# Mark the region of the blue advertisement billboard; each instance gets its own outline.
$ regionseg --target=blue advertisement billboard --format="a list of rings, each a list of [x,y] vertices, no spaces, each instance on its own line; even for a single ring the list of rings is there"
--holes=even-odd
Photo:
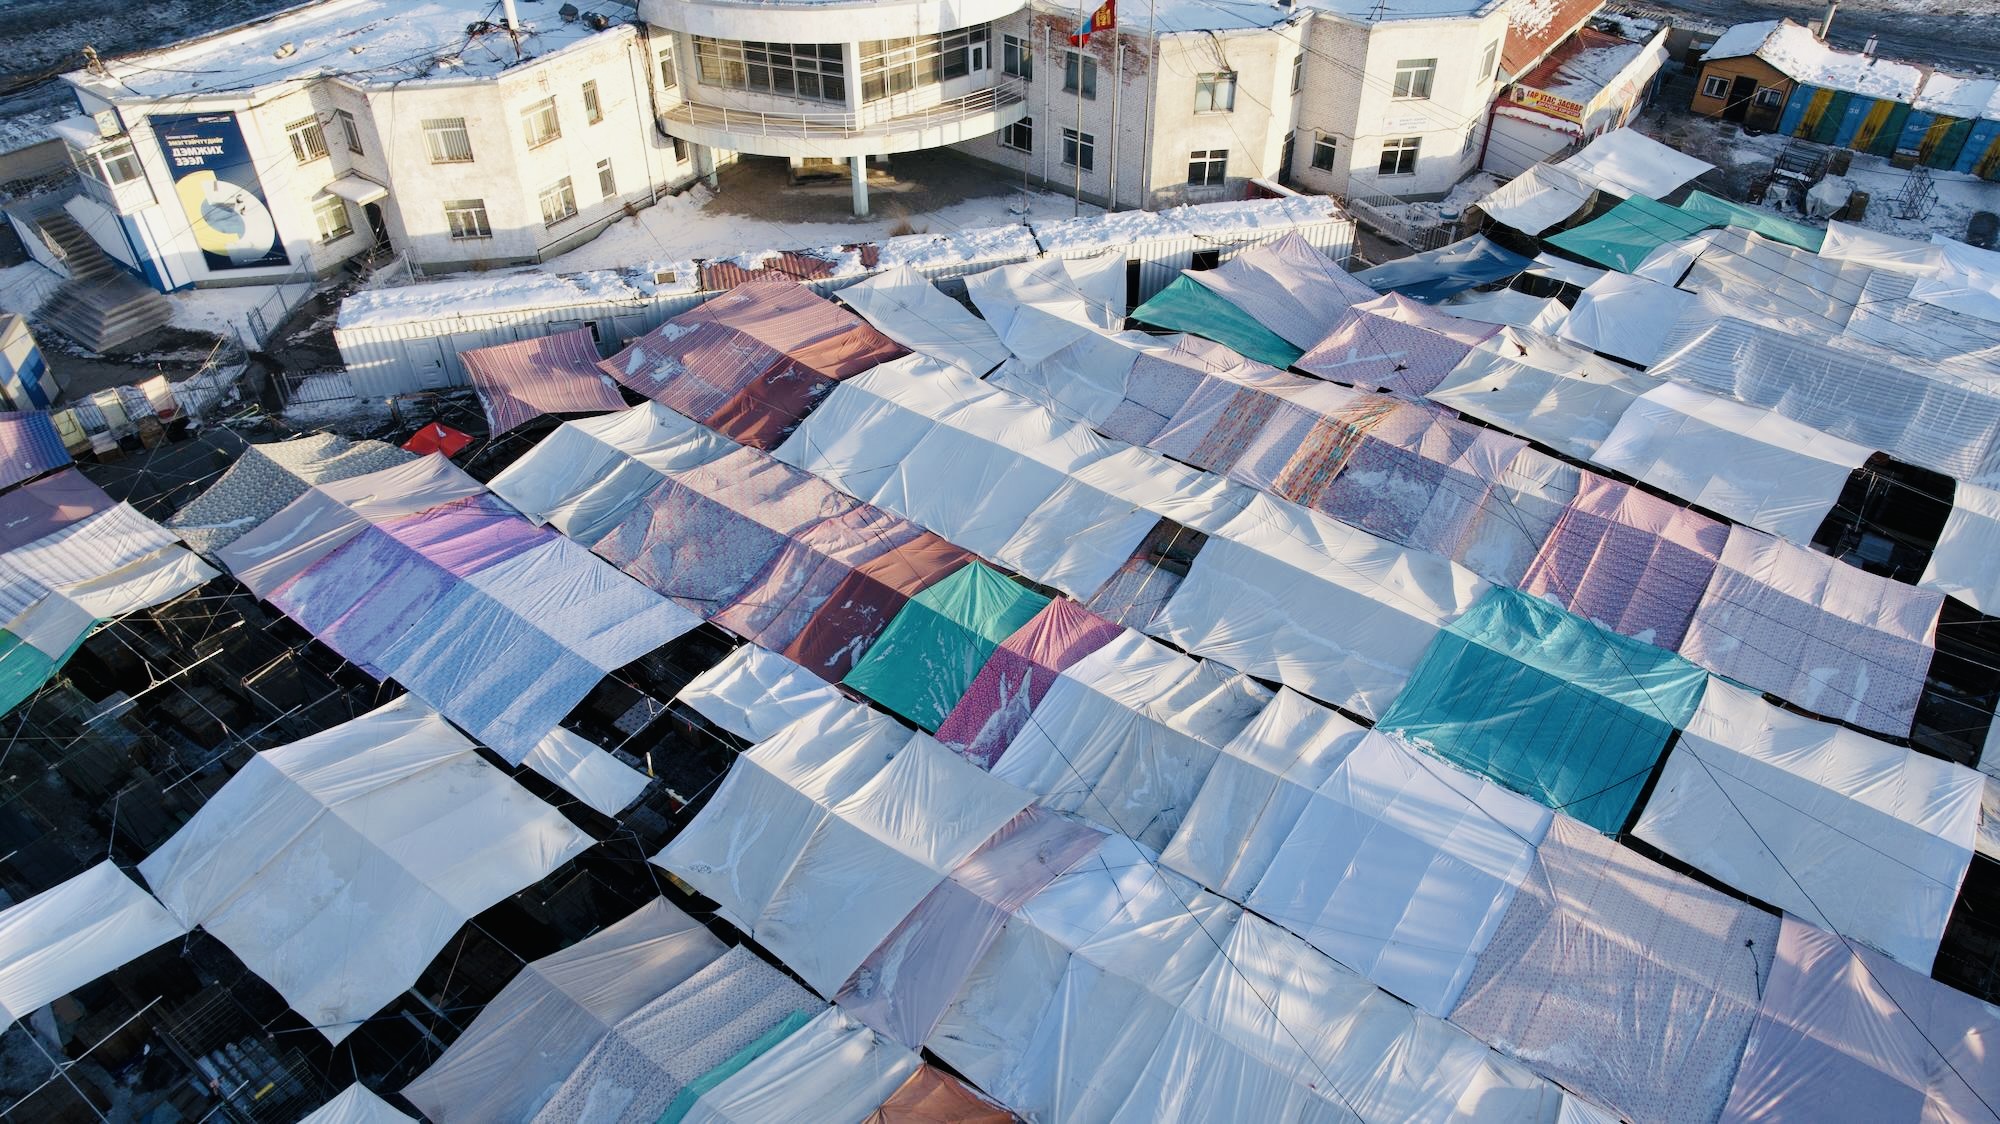
[[[150,121],[167,160],[181,207],[209,268],[216,270],[254,268],[290,264],[234,112],[150,117]]]

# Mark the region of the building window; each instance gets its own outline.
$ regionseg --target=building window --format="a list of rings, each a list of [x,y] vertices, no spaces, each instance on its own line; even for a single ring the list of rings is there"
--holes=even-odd
[[[431,163],[445,163],[468,162],[474,160],[464,117],[457,118],[429,119],[422,121]]]
[[[742,42],[696,37],[697,68],[702,83],[714,86],[845,105],[846,97],[842,44],[799,44],[768,42]]]
[[[1395,74],[1393,96],[1398,99],[1428,99],[1431,95],[1436,66],[1436,59],[1410,59],[1398,61]]]
[[[672,90],[677,88],[677,70],[672,45],[662,47],[657,56],[660,81],[662,90]]]
[[[553,226],[574,216],[578,213],[572,181],[569,177],[564,177],[542,191],[538,197],[545,226]]]
[[[1030,43],[1023,38],[1011,35],[1003,35],[1002,71],[1004,75],[1025,80],[1032,80],[1033,52]]]
[[[483,239],[493,237],[484,200],[479,199],[447,200],[443,204],[450,237],[455,240]]]
[[[585,110],[587,124],[595,124],[601,122],[603,118],[597,83],[593,80],[582,83],[582,97]]]
[[[1097,63],[1094,59],[1074,51],[1066,52],[1063,93],[1079,93],[1082,98],[1095,99],[1097,87]]]
[[[1200,73],[1197,77],[1195,104],[1195,113],[1226,112],[1232,111],[1237,78],[1234,72]]]
[[[316,116],[302,119],[286,126],[286,132],[297,163],[303,165],[326,157],[328,152],[322,128]]]
[[[365,154],[361,141],[357,121],[351,113],[345,110],[335,110],[334,115],[340,126],[349,153],[360,155]]]
[[[596,168],[598,176],[601,196],[606,199],[613,199],[617,194],[614,172],[611,159],[607,158],[597,162]]]
[[[1024,152],[1033,152],[1033,125],[1032,118],[1024,118],[1007,126],[1001,133],[1001,145]]]
[[[1711,75],[1703,78],[1702,91],[1703,95],[1711,98],[1724,99],[1728,96],[1730,82],[1727,77],[1718,75]]]
[[[321,243],[331,243],[351,235],[354,230],[346,201],[338,196],[327,193],[314,202],[314,215]]]
[[[1378,166],[1378,174],[1383,175],[1410,175],[1415,173],[1421,138],[1417,137],[1406,137],[1389,140],[1384,143]]]
[[[1338,158],[1338,139],[1334,136],[1323,134],[1316,134],[1309,165],[1315,170],[1331,172]]]
[[[1499,42],[1496,41],[1487,45],[1483,52],[1479,75],[1481,81],[1497,77],[1497,66]]]
[[[1761,107],[1770,108],[1776,108],[1781,104],[1782,98],[1780,91],[1776,88],[1762,87],[1757,90],[1755,97],[1755,104]]]
[[[1290,91],[1295,94],[1301,91],[1303,82],[1303,71],[1304,53],[1302,51],[1293,57],[1291,68]]]
[[[1195,150],[1190,153],[1188,183],[1190,187],[1208,187],[1221,186],[1226,178],[1228,150]]]
[[[141,178],[143,171],[130,138],[122,138],[106,144],[96,152],[92,162],[98,172],[97,178],[110,185],[119,185]]]
[[[686,143],[681,137],[671,137],[674,160],[677,164],[686,162],[688,158],[688,151]]]
[[[986,70],[990,68],[990,24],[937,35],[861,42],[860,59],[864,101],[871,101]]]
[[[1074,129],[1064,128],[1063,132],[1063,148],[1061,162],[1065,167],[1077,167],[1084,171],[1094,170],[1094,136],[1089,133],[1080,133]]]
[[[561,135],[555,99],[551,97],[536,103],[521,111],[523,135],[528,149],[534,149],[558,139]]]

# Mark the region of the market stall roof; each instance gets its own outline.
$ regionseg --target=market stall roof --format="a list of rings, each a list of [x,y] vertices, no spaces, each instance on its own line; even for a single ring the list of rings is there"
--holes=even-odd
[[[1288,367],[1298,360],[1304,349],[1285,340],[1240,306],[1194,279],[1194,271],[1185,271],[1161,290],[1132,311],[1130,318],[1162,329],[1189,332],[1225,345],[1250,358],[1280,368]]]
[[[378,1095],[357,1081],[313,1112],[300,1120],[299,1124],[409,1124],[411,1118],[390,1105]]]
[[[761,742],[789,723],[829,701],[842,699],[837,688],[778,654],[750,643],[734,649],[722,662],[696,676],[674,697],[714,724],[750,742]]]
[[[140,865],[143,876],[184,927],[201,926],[227,946],[331,1042],[339,1042],[411,984],[460,926],[488,906],[538,880],[591,845],[594,840],[477,755],[471,742],[411,695],[303,740],[256,754],[185,826]]]
[[[1577,459],[1590,459],[1636,400],[1661,383],[1650,376],[1556,337],[1524,329],[1507,328],[1487,344],[1470,352],[1427,396],[1433,402],[1539,442]]]
[[[1993,566],[1993,560],[2000,555],[2000,490],[1961,483],[1955,487],[1952,509],[1918,584],[1952,596],[1987,615],[2000,614],[2000,567]]]
[[[1537,235],[1568,220],[1590,202],[1598,188],[1595,183],[1558,164],[1537,163],[1481,199],[1477,205],[1488,217],[1525,234]]]
[[[1308,350],[1334,328],[1341,308],[1378,295],[1294,231],[1274,240],[1245,248],[1212,270],[1188,271],[1185,275],[1223,297],[1294,347]]]
[[[1325,379],[1360,386],[1373,386],[1417,397],[1433,389],[1470,350],[1494,336],[1499,327],[1459,318],[1394,293],[1349,308],[1335,328],[1295,363],[1299,369]]]
[[[893,266],[838,292],[839,300],[859,313],[881,333],[911,351],[948,364],[976,377],[986,374],[1008,358],[1009,351],[991,326],[937,289],[926,277],[907,265]]]
[[[841,681],[927,730],[938,729],[974,683],[978,673],[999,645],[1047,606],[1050,601],[975,560],[909,599]]]
[[[47,1004],[186,932],[186,927],[108,859],[47,890],[0,910],[0,1029],[6,1029]]]
[[[1752,232],[1767,238],[1814,253],[1820,250],[1826,236],[1824,231],[1788,221],[1765,210],[1748,207],[1697,190],[1692,192],[1679,206],[1681,210],[1712,225],[1726,226]]]
[[[1928,973],[1974,852],[1984,778],[1975,771],[1774,707],[1750,691],[1716,679],[1678,741],[1633,834],[1751,896],[1882,951],[1918,972]]]
[[[1719,514],[1801,544],[1810,543],[1831,509],[1837,504],[1853,470],[1868,460],[1874,450],[1817,431],[1773,412],[1669,382],[1649,390],[1632,404],[1592,458],[1595,462]]]
[[[1677,324],[1697,303],[1694,295],[1666,284],[1621,273],[1607,273],[1581,293],[1555,334],[1578,345],[1644,367],[1652,367],[1669,348],[1670,338]]]
[[[0,489],[5,489],[71,463],[71,458],[47,411],[0,411]]]
[[[1620,127],[1598,137],[1582,150],[1560,162],[1558,166],[1620,195],[1658,199],[1714,168],[1712,164],[1684,154],[1628,127]]]
[[[835,1124],[857,1124],[884,1106],[922,1066],[917,1053],[888,1040],[838,1008],[827,1008],[695,1097],[679,1124],[756,1124],[785,1120],[815,1120]]]
[[[1531,260],[1499,245],[1483,235],[1476,234],[1442,247],[1400,258],[1356,274],[1356,279],[1376,290],[1386,293],[1392,292],[1428,304],[1435,304],[1457,293],[1512,277],[1530,266]]]
[[[1622,830],[1674,730],[1689,721],[1708,679],[1704,670],[1672,653],[1606,630],[1529,594],[1496,586],[1476,605],[1438,634],[1405,688],[1377,725],[1462,767],[1490,777],[1611,835]]]
[[[414,459],[414,454],[384,442],[372,440],[353,441],[335,434],[317,433],[277,442],[248,445],[216,482],[181,508],[164,523],[200,553],[213,555],[308,491],[314,485],[364,475],[400,465]]]
[[[534,522],[547,524],[580,541],[595,542],[672,471],[705,463],[736,448],[729,440],[656,403],[649,402],[622,412],[564,423],[494,477],[488,487]]]
[[[1680,652],[1719,674],[1777,696],[1810,711],[1898,737],[1909,734],[1935,649],[1935,632],[1944,595],[1869,573],[1839,560],[1743,526],[1732,527],[1713,576],[1695,612]]]
[[[1051,602],[996,647],[955,707],[935,733],[941,744],[990,768],[1007,746],[1014,741],[1062,671],[1119,637],[1119,627],[1066,597]]]
[[[460,352],[460,357],[487,419],[489,436],[497,436],[546,414],[601,413],[624,410],[625,402],[616,385],[598,366],[600,360],[593,328],[581,328],[532,339]]]
[[[663,898],[656,899],[571,946],[526,964],[427,1069],[401,1091],[434,1124],[447,1124],[527,1116],[542,1107],[549,1095],[622,1020],[723,955],[726,946],[699,923]]]
[[[570,731],[557,726],[529,751],[522,764],[602,815],[615,818],[644,792],[649,783],[648,777],[597,745]]]
[[[1643,196],[1624,200],[1604,214],[1584,224],[1547,237],[1547,244],[1627,274],[1633,272],[1654,251],[1665,244],[1697,234],[1711,224],[1706,219]]]

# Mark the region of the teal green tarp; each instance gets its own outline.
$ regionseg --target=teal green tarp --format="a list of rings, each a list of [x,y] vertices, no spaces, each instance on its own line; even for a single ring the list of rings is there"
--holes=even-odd
[[[0,714],[6,713],[31,696],[69,660],[97,626],[94,622],[91,627],[79,635],[60,659],[53,660],[34,646],[22,641],[11,632],[0,628]]]
[[[1244,310],[1182,273],[1167,287],[1131,312],[1133,319],[1158,327],[1192,334],[1226,345],[1240,354],[1278,368],[1288,368],[1304,353],[1265,327]]]
[[[1658,246],[1694,235],[1712,224],[1707,220],[1651,199],[1635,196],[1590,222],[1546,238],[1546,243],[1610,268],[1630,273]]]
[[[1767,238],[1816,253],[1820,252],[1826,232],[1790,222],[1767,212],[1737,204],[1696,190],[1681,204],[1679,209],[1711,226],[1726,226],[1750,231]]]
[[[1704,670],[1671,652],[1613,633],[1533,596],[1497,586],[1437,637],[1378,727],[1395,732],[1457,764],[1480,773],[1610,834],[1621,830],[1674,729],[1687,724],[1707,683]]]
[[[679,1124],[694,1106],[700,1097],[762,1056],[812,1020],[813,1015],[803,1011],[794,1011],[727,1059],[682,1088],[660,1117],[657,1124]]]
[[[983,564],[974,561],[909,600],[842,681],[874,701],[934,733],[968,689],[996,646],[1048,605],[1050,599],[1026,589]]]

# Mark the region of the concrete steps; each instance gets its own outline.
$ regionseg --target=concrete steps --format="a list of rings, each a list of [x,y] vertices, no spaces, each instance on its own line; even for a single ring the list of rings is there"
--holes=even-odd
[[[37,318],[93,352],[102,353],[166,325],[172,317],[172,304],[164,296],[131,276],[112,260],[66,212],[56,211],[35,218],[37,231],[62,260],[71,276],[38,311]]]

